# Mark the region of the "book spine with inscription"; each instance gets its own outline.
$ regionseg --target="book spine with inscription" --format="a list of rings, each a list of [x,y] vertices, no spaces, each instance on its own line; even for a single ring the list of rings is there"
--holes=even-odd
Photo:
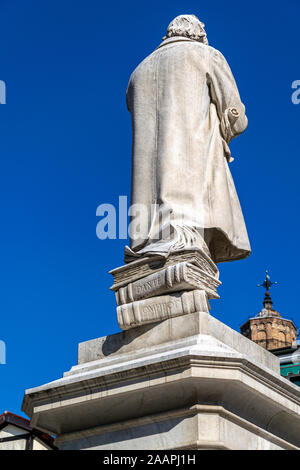
[[[206,253],[197,251],[186,251],[173,253],[163,261],[161,257],[157,258],[151,257],[139,259],[130,263],[110,271],[114,278],[114,283],[111,287],[111,290],[115,291],[131,282],[133,282],[141,278],[148,276],[165,268],[183,262],[188,262],[196,266],[214,277],[218,277],[218,268]]]
[[[210,298],[219,298],[214,289],[219,285],[219,281],[188,262],[183,262],[170,266],[161,270],[136,281],[129,283],[127,286],[119,288],[116,292],[116,296],[117,306],[163,294],[169,292],[169,293],[183,290],[202,289],[206,290]]]
[[[201,290],[194,290],[189,292],[184,292],[156,297],[133,302],[131,303],[122,305],[117,307],[117,312],[118,322],[121,329],[125,330],[146,324],[165,320],[173,317],[196,312],[209,312],[209,307],[206,293]]]

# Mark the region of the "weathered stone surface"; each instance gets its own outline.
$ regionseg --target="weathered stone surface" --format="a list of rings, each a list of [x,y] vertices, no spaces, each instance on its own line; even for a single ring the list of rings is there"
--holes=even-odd
[[[230,412],[220,406],[208,405],[194,405],[189,408],[167,412],[147,417],[130,420],[117,424],[100,427],[90,430],[75,432],[66,436],[62,435],[56,440],[61,450],[79,450],[83,449],[102,450],[134,450],[145,449],[150,450],[183,449],[192,450],[196,449],[211,450],[223,449],[240,450],[280,450],[284,449],[293,450],[298,448]]]
[[[183,262],[187,262],[194,265],[215,279],[219,278],[219,272],[217,267],[206,253],[202,251],[188,250],[183,250],[172,254],[166,259],[159,256],[146,257],[114,269],[110,271],[114,278],[114,283],[110,290],[115,291],[129,284],[159,271],[173,265]]]
[[[266,289],[265,295],[263,303],[263,307],[259,313],[254,317],[250,318],[240,327],[241,333],[262,347],[271,350],[290,347],[296,344],[298,333],[297,328],[292,319],[283,318],[279,312],[274,309],[269,290],[273,283],[270,281],[270,277],[266,270],[266,278],[261,286]]]
[[[117,307],[117,313],[118,323],[121,329],[125,330],[139,326],[164,320],[170,318],[195,312],[208,312],[210,307],[209,307],[207,295],[205,291],[198,290],[194,290],[189,292],[178,292],[173,294],[160,296],[134,302]]]
[[[134,328],[141,325],[164,320],[168,318],[192,312],[209,310],[208,298],[219,298],[215,288],[221,283],[218,279],[219,275],[217,267],[205,252],[195,251],[181,251],[174,253],[163,262],[161,257],[138,260],[111,271],[115,281],[111,289],[116,292],[118,324],[123,329]]]
[[[131,114],[133,127],[132,183],[130,215],[136,218],[139,213],[138,221],[131,221],[129,233],[131,247],[125,247],[125,266],[113,270],[114,282],[112,290],[116,291],[118,322],[122,329],[135,327],[141,324],[153,322],[183,313],[179,302],[171,300],[166,302],[159,299],[148,302],[141,300],[194,288],[205,291],[209,298],[217,298],[218,271],[215,263],[243,259],[249,255],[250,247],[242,212],[228,165],[233,160],[229,147],[231,140],[241,134],[247,127],[247,119],[232,72],[222,54],[209,46],[203,24],[193,15],[180,15],[173,20],[162,43],[135,69],[130,78],[126,92],[127,106]],[[153,272],[175,265],[182,261],[194,262],[202,271],[194,283],[180,275],[180,280],[167,280],[177,271],[170,269],[154,277]],[[185,313],[197,310],[186,308]],[[141,281],[146,275],[152,278]]]
[[[200,335],[209,336],[221,342],[226,346],[233,349],[250,360],[278,374],[280,373],[279,361],[277,357],[257,345],[209,314],[196,312],[173,318],[153,324],[142,326],[111,335],[83,342],[78,345],[78,365],[71,369],[69,374],[73,374],[85,369],[85,363],[91,363],[88,367],[98,367],[102,364],[104,364],[103,360],[117,356],[119,361],[124,357],[130,354],[144,355],[151,354],[159,348],[169,347],[168,344],[189,338],[195,338],[195,342]],[[95,360],[98,364],[92,364]]]
[[[217,279],[190,263],[182,262],[159,271],[146,277],[131,283],[124,287],[122,287],[116,291],[116,295],[117,305],[120,305],[164,294],[186,290],[205,290],[209,298],[220,298],[216,292],[216,287],[221,284]]]
[[[241,327],[242,334],[261,346],[269,350],[286,347],[290,347],[291,345],[295,344],[297,336],[297,329],[292,321],[281,317],[276,317],[270,315],[270,316],[251,318]]]
[[[131,75],[127,89],[127,105],[131,115],[133,128],[132,183],[131,203],[142,208],[143,216],[130,235],[130,247],[125,248],[125,263],[135,258],[156,254],[167,257],[179,249],[202,249],[206,245],[209,249],[212,259],[216,262],[230,261],[247,257],[251,250],[240,205],[228,164],[232,159],[229,147],[231,140],[241,134],[247,127],[247,119],[234,77],[227,62],[221,53],[207,44],[204,26],[194,15],[181,15],[173,20],[163,41],[152,53],[141,62]],[[157,204],[153,211],[153,203]]]
[[[153,325],[150,329],[143,327],[104,339],[101,348],[103,358],[75,366],[63,378],[26,392],[22,408],[31,418],[32,425],[42,430],[58,435],[57,444],[63,449],[151,449],[194,448],[263,449],[278,448],[289,449],[300,446],[300,389],[283,378],[276,372],[279,362],[277,358],[208,315],[204,313],[187,315]],[[183,338],[177,329],[181,326],[185,329]],[[110,352],[106,345],[111,341]],[[85,359],[89,359],[85,350]],[[139,329],[140,337],[136,336]],[[184,327],[186,321],[189,326]]]

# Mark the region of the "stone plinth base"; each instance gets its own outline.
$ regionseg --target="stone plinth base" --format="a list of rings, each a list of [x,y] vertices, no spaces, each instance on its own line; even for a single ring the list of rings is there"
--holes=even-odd
[[[79,344],[78,365],[65,373],[63,378],[37,388],[26,391],[22,408],[31,418],[32,426],[57,435],[56,445],[63,449],[144,449],[148,450],[167,449],[292,449],[300,447],[300,389],[280,376],[278,358],[212,317],[206,313],[192,313],[187,315]]]

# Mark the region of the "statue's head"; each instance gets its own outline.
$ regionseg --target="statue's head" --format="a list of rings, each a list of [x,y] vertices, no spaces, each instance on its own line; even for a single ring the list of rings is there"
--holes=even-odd
[[[179,15],[169,24],[166,36],[162,39],[164,40],[171,37],[177,36],[181,36],[189,38],[203,43],[208,44],[207,36],[204,27],[205,25],[194,15]]]

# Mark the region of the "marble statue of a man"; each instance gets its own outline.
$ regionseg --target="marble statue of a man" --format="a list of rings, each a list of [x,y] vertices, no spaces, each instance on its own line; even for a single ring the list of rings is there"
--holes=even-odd
[[[215,263],[246,258],[251,251],[242,212],[228,163],[232,161],[229,146],[230,141],[247,129],[247,119],[233,75],[223,55],[208,44],[203,24],[193,15],[181,15],[172,21],[162,42],[135,70],[130,77],[127,92],[127,105],[132,117],[133,136],[132,187],[131,205],[140,209],[139,224],[130,232],[130,247],[125,247],[125,261],[129,262],[140,257],[159,255],[166,258],[178,250],[206,250]]]

